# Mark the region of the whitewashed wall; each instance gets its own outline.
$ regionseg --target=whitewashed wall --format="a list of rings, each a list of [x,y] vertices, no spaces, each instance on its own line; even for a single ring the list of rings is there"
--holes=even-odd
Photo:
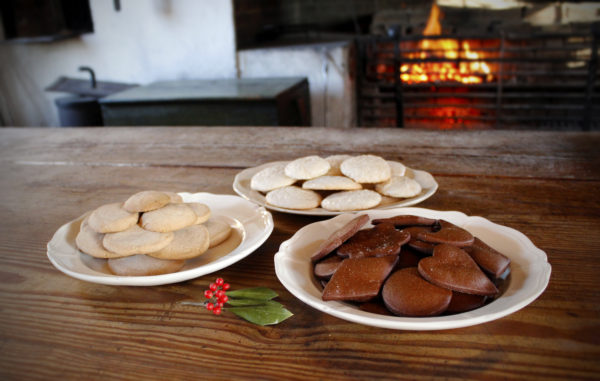
[[[59,126],[54,98],[66,95],[48,93],[43,90],[61,75],[72,77],[88,78],[87,74],[78,72],[78,66],[90,66],[95,70],[97,79],[143,84],[163,80],[197,78],[230,78],[236,76],[236,63],[232,0],[121,0],[121,11],[115,11],[112,0],[90,0],[95,32],[80,37],[57,42],[29,44],[6,43],[0,44],[0,110],[3,124],[11,126]]]
[[[323,43],[271,48],[242,50],[238,52],[239,75],[243,78],[272,77],[308,77],[310,92],[312,125],[324,127],[339,127],[344,128],[356,126],[355,109],[355,85],[351,75],[351,44],[346,42],[338,43]]]

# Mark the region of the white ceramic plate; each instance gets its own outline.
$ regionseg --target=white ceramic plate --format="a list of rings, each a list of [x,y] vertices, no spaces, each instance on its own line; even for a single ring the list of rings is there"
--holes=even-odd
[[[288,163],[288,161],[280,161],[267,163],[259,166],[246,169],[237,174],[234,179],[233,188],[236,193],[245,198],[269,209],[281,212],[304,215],[329,216],[343,214],[344,212],[329,211],[320,207],[308,210],[298,210],[282,208],[268,204],[264,195],[256,190],[251,189],[250,182],[253,175],[265,168],[282,163]],[[414,197],[403,199],[400,201],[379,206],[370,210],[380,210],[393,208],[404,207],[417,204],[432,196],[439,187],[432,175],[427,172],[406,167],[406,175],[415,179],[422,187],[422,192],[418,195]]]
[[[242,259],[250,254],[266,241],[274,227],[272,216],[269,212],[253,203],[236,196],[205,193],[179,193],[185,202],[199,202],[204,203],[210,207],[212,217],[221,219],[228,222],[234,228],[229,239],[196,258],[187,260],[185,265],[179,272],[152,276],[117,276],[110,273],[106,264],[106,260],[93,258],[80,252],[75,245],[75,238],[79,230],[79,226],[85,215],[60,227],[47,245],[47,255],[54,266],[62,272],[75,278],[90,282],[113,285],[148,286],[167,284],[185,281],[220,270]]]
[[[384,218],[402,214],[408,214],[446,220],[464,228],[511,259],[511,273],[508,286],[500,297],[488,304],[471,311],[453,315],[415,318],[381,315],[363,311],[348,303],[333,301],[324,302],[321,298],[321,288],[314,279],[310,257],[322,241],[358,214],[344,214],[331,219],[314,223],[301,228],[292,238],[282,243],[278,252],[275,256],[275,268],[277,276],[283,285],[294,295],[305,303],[323,312],[352,322],[385,328],[408,330],[437,330],[464,327],[491,321],[503,317],[524,307],[537,298],[545,289],[549,281],[551,267],[544,252],[536,247],[525,235],[511,228],[493,223],[481,217],[470,217],[460,212],[452,211],[443,212],[419,208],[399,208],[394,210],[372,211],[368,213],[371,218]]]

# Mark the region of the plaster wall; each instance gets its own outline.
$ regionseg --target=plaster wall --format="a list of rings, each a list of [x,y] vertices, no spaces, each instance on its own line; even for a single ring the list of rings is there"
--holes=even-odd
[[[60,41],[44,43],[0,43],[0,124],[11,126],[59,126],[54,99],[65,94],[50,93],[43,90],[60,76],[79,78],[88,78],[87,74],[78,72],[79,66],[91,66],[95,71],[97,79],[130,83],[145,84],[162,80],[215,78],[231,78],[236,76],[236,58],[232,0],[133,0],[121,1],[121,11],[115,11],[112,1],[100,0],[90,0],[95,33]]]
[[[243,50],[238,52],[239,75],[243,78],[270,77],[306,77],[309,83],[310,93],[312,126],[346,128],[356,126],[355,109],[355,86],[352,74],[352,55],[351,42],[336,42],[334,43],[321,43],[269,48]]]

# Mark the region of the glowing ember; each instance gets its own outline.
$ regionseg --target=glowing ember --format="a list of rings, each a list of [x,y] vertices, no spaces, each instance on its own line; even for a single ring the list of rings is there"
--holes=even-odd
[[[422,40],[419,44],[417,53],[407,54],[408,58],[423,60],[439,59],[439,62],[408,63],[400,66],[400,78],[406,83],[448,82],[452,81],[467,84],[475,84],[492,80],[490,67],[480,58],[479,53],[472,51],[467,41],[460,43],[454,39],[432,39],[430,40]],[[440,11],[435,2],[432,7],[426,27],[423,34],[427,36],[434,36],[441,35],[441,25],[439,21]]]

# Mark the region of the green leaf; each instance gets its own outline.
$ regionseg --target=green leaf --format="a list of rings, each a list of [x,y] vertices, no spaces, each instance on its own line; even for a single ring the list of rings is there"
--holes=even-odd
[[[265,302],[269,302],[268,301],[256,299],[236,299],[230,298],[226,303],[232,306],[252,306],[265,304]]]
[[[238,290],[231,291],[227,291],[226,294],[229,298],[242,299],[247,299],[260,300],[264,301],[271,300],[279,295],[269,288],[263,287],[257,287],[255,288],[249,288]]]
[[[278,307],[282,308],[283,306],[282,304],[278,302],[273,300],[265,301],[261,301],[246,299],[242,299],[239,301],[244,301],[239,306],[239,308],[263,307]],[[232,310],[236,308],[238,308],[238,306],[233,307],[233,304],[232,307],[228,307],[227,310]],[[255,302],[252,304],[242,304],[250,301]],[[231,304],[231,299],[227,301],[227,304]]]
[[[283,307],[280,303],[273,301],[267,301],[260,305],[235,307],[229,307],[225,309],[252,323],[263,326],[279,323],[294,315],[290,311]]]

